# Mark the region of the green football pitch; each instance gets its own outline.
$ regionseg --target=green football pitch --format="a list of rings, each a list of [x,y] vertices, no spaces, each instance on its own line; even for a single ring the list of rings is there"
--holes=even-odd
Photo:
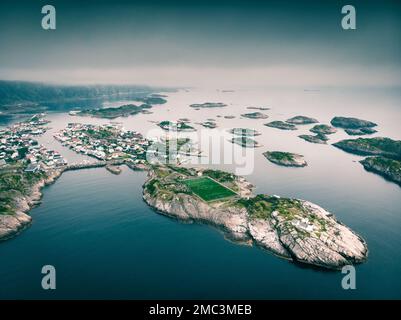
[[[191,191],[202,199],[207,202],[229,197],[237,194],[236,193],[208,177],[201,177],[199,178],[185,180],[184,183],[189,187]]]

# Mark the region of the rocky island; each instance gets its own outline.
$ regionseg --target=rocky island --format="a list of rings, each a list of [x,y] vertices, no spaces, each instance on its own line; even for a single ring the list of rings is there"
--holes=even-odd
[[[153,107],[148,104],[143,104],[138,106],[133,104],[124,105],[117,107],[113,107],[93,109],[88,109],[80,111],[73,113],[73,115],[80,116],[89,116],[99,118],[114,119],[120,117],[126,117],[130,115],[135,115],[144,112]]]
[[[151,105],[160,104],[164,104],[168,101],[165,99],[164,98],[168,96],[156,94],[149,95],[151,96],[140,98],[135,98],[135,101],[142,102],[145,104]]]
[[[311,143],[322,144],[326,144],[328,140],[328,138],[323,134],[319,133],[315,135],[299,135],[298,137],[306,141]]]
[[[343,140],[333,144],[336,147],[348,152],[360,155],[378,155],[399,160],[401,159],[401,141],[394,140],[389,138],[379,137],[375,137],[373,138],[367,138],[349,139]]]
[[[337,131],[334,127],[324,124],[319,124],[310,129],[311,132],[318,134],[328,135],[336,133]]]
[[[333,215],[319,206],[308,201],[267,195],[253,195],[251,186],[245,179],[226,172],[210,170],[169,166],[152,166],[148,172],[148,179],[143,187],[143,200],[158,212],[183,221],[207,223],[216,227],[223,231],[227,237],[235,241],[252,244],[268,250],[276,255],[294,262],[332,269],[339,269],[345,265],[360,263],[366,260],[368,253],[366,242],[357,234],[337,220]]]
[[[292,167],[303,167],[307,166],[307,163],[302,155],[288,152],[274,151],[267,151],[262,154],[269,160],[269,161],[278,165]]]
[[[247,109],[251,110],[255,110],[264,111],[270,110],[270,108],[268,107],[247,107]]]
[[[365,159],[360,161],[360,162],[366,170],[376,173],[391,181],[396,183],[401,186],[401,161],[390,159],[383,157],[378,156],[376,157],[369,157]]]
[[[302,116],[296,116],[286,120],[287,123],[298,125],[307,124],[311,124],[320,122],[318,120],[310,117]]]
[[[288,123],[283,121],[271,121],[273,122],[266,123],[263,125],[270,127],[279,129],[284,130],[297,130],[296,126],[293,124]]]
[[[205,121],[201,123],[199,123],[199,124],[206,128],[212,129],[217,128],[217,125],[215,121],[213,120],[214,121],[207,120],[209,121]]]
[[[62,171],[56,169],[46,172],[28,172],[21,164],[16,165],[1,169],[0,176],[0,240],[6,240],[18,234],[31,224],[32,218],[27,214],[30,209],[39,203],[42,195],[41,190],[44,186],[52,183],[60,176]]]
[[[349,139],[343,140],[333,144],[335,146],[347,152],[359,155],[368,155],[373,156],[360,161],[360,162],[367,171],[373,172],[382,176],[388,180],[396,183],[400,185],[401,183],[401,141],[393,140],[389,138],[377,137],[373,138],[367,138]]]
[[[351,117],[335,117],[330,121],[333,126],[342,128],[347,129],[352,129],[369,128],[377,126],[377,124],[370,121],[360,119]]]
[[[241,114],[241,116],[246,118],[253,119],[267,119],[268,117],[269,116],[265,114],[260,112],[251,112],[253,113],[249,113]]]
[[[209,108],[219,108],[226,107],[227,105],[223,103],[205,102],[206,103],[196,104],[192,104],[189,106],[196,109]]]
[[[234,134],[232,135],[243,136],[249,136],[247,137],[258,136],[262,134],[256,130],[248,128],[234,128],[230,130],[229,129],[229,133]]]
[[[229,141],[234,144],[237,144],[245,148],[254,148],[259,147],[259,146],[258,142],[253,139],[248,137],[249,136],[237,136],[239,137],[234,137],[231,139]]]
[[[162,121],[158,123],[158,126],[164,130],[168,131],[187,132],[193,132],[197,130],[186,122],[178,122],[166,121]]]
[[[377,132],[378,131],[372,128],[366,127],[367,128],[351,129],[345,129],[344,131],[349,135],[369,135],[373,134]]]

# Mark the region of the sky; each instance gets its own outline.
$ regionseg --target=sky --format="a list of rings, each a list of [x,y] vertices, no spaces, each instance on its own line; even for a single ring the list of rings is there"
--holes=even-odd
[[[401,86],[401,1],[378,1],[368,0],[344,1],[334,0],[318,1],[312,0],[206,1],[160,1],[84,0],[78,1],[0,0],[0,79],[76,84],[137,84],[183,86],[242,86],[246,85],[315,86]],[[56,30],[43,30],[41,26],[41,7],[51,3],[56,9]],[[356,10],[356,30],[344,30],[341,26],[341,8],[347,4],[353,4]]]

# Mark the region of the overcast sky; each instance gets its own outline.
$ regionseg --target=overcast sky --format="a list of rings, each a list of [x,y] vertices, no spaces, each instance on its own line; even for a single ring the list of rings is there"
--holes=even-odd
[[[36,1],[0,0],[0,78],[65,83],[127,83],[163,85],[290,85],[312,86],[327,85],[401,85],[401,1],[395,1],[229,1],[72,1]],[[47,3],[55,5],[57,12],[57,30],[47,32],[41,28],[41,7]],[[357,30],[346,30],[341,29],[341,6],[353,3],[357,12]]]

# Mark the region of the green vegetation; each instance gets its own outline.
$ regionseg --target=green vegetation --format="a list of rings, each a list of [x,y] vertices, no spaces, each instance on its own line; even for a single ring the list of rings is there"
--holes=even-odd
[[[157,187],[159,183],[159,180],[157,179],[153,179],[147,183],[146,186],[147,191],[151,194],[150,195],[154,196],[156,193]]]
[[[311,143],[322,144],[326,144],[326,143],[329,139],[323,134],[319,133],[315,135],[299,135],[298,137],[306,141]]]
[[[157,125],[160,127],[164,130],[170,131],[195,131],[195,129],[191,126],[184,122],[175,123],[175,122],[164,120],[166,121],[162,121]]]
[[[239,187],[237,183],[236,177],[234,174],[219,170],[214,170],[208,169],[203,171],[203,176],[207,176],[219,182],[230,189],[236,192],[238,192],[240,188]]]
[[[275,202],[273,200],[269,202],[269,198],[264,196],[265,195],[258,195],[256,196],[248,199],[242,198],[238,200],[236,204],[245,208],[246,208],[252,218],[259,219],[266,219],[270,218],[271,214],[274,210],[275,206]]]
[[[257,131],[253,129],[245,128],[234,128],[229,131],[229,132],[234,135],[240,136],[244,136],[248,137],[257,136],[261,134]]]
[[[110,137],[114,134],[110,131],[102,128],[98,130],[89,129],[85,132],[93,138],[96,139],[105,139]]]
[[[399,160],[401,159],[401,141],[397,140],[393,140],[389,138],[376,137],[372,138],[367,138],[349,139],[343,140],[333,144],[335,146],[348,152],[356,154],[367,155],[379,155]]]
[[[236,137],[229,140],[232,143],[237,144],[243,147],[252,148],[258,147],[258,143],[253,139],[245,136],[240,136],[242,137]]]
[[[234,182],[235,180],[235,176],[234,174],[219,170],[215,170],[207,169],[203,171],[203,175],[211,178],[220,182],[221,183],[230,182]]]
[[[343,140],[333,144],[335,146],[347,152],[360,155],[373,155],[376,157],[369,157],[361,161],[360,162],[366,170],[376,173],[392,181],[401,185],[401,141],[388,138],[378,137],[373,138],[367,138],[349,139]]]
[[[318,134],[332,134],[337,132],[337,130],[335,128],[325,124],[319,124],[317,125],[315,125],[312,129],[311,127],[310,131]]]
[[[290,161],[290,162],[294,160],[294,158],[293,154],[288,152],[272,151],[273,152],[269,152],[269,156],[274,159],[278,161]]]
[[[366,170],[374,172],[381,175],[389,180],[401,185],[401,161],[386,158],[378,156],[379,157],[369,157],[361,161],[360,162]]]
[[[153,98],[162,98],[162,96],[151,94],[156,91],[171,92],[176,89],[162,88],[152,88],[143,86],[125,85],[57,85],[29,82],[0,80],[0,118],[10,119],[14,116],[19,114],[24,115],[56,110],[62,112],[84,108],[89,109],[96,108],[106,101],[137,100],[143,100],[150,104],[157,104],[162,103],[162,100]]]
[[[77,115],[82,116],[90,116],[102,118],[113,119],[119,117],[133,115],[137,114],[141,112],[145,109],[151,108],[151,106],[147,104],[143,104],[138,106],[132,104],[123,105],[118,107],[114,107],[95,109],[89,109],[78,112]]]
[[[158,96],[151,96],[149,97],[137,98],[134,100],[142,102],[148,105],[160,104],[164,104],[168,101],[163,98],[164,97]]]
[[[315,119],[310,117],[304,116],[296,116],[286,120],[287,123],[296,124],[309,124],[318,123],[318,120]]]
[[[268,115],[265,114],[260,112],[251,112],[253,113],[249,113],[241,114],[242,117],[253,119],[264,119],[268,118]]]
[[[336,127],[340,127],[346,129],[351,129],[368,128],[372,127],[377,126],[377,124],[370,121],[360,119],[351,117],[335,117],[331,120],[331,124]]]
[[[5,168],[0,171],[0,214],[13,214],[14,210],[15,200],[16,197],[29,195],[32,186],[44,177],[44,173],[31,173],[23,172],[23,167],[19,166],[10,166],[10,168]]]
[[[196,174],[195,170],[191,168],[182,167],[170,165],[167,165],[167,167],[175,172],[179,173],[185,176],[195,176]]]
[[[123,97],[125,95],[143,95],[145,92],[149,94],[153,91],[149,87],[128,85],[93,85],[89,86],[85,85],[80,86],[76,85],[57,85],[45,84],[37,82],[12,81],[0,80],[0,105],[23,103],[35,103],[55,101],[63,101],[75,99],[77,100],[88,99],[104,98],[104,96],[119,96]],[[168,89],[163,89],[164,91]]]
[[[252,198],[246,199],[242,198],[237,201],[236,204],[242,206],[247,209],[251,218],[260,219],[270,219],[273,213],[275,212],[286,222],[286,226],[293,229],[294,227],[290,222],[294,220],[298,220],[306,217],[310,222],[319,227],[317,232],[321,232],[326,231],[326,221],[311,213],[304,209],[301,201],[296,199],[282,198],[273,196],[261,195],[261,194]],[[297,233],[306,231],[297,229]]]
[[[377,130],[368,127],[368,128],[349,129],[347,129],[343,130],[349,135],[369,135],[373,134],[377,132]]]
[[[276,151],[267,151],[262,154],[269,160],[269,161],[278,165],[284,166],[297,167],[302,167],[307,166],[307,163],[302,155],[288,152]]]
[[[253,218],[261,218],[265,219],[270,218],[272,213],[276,211],[277,212],[288,220],[294,219],[295,215],[304,213],[304,210],[300,201],[295,199],[281,198],[273,196],[267,196],[261,194],[249,199],[241,199],[236,202],[245,207]]]
[[[205,102],[207,103],[195,104],[191,104],[190,107],[195,108],[217,108],[224,107],[227,105],[223,103]]]
[[[297,130],[296,126],[293,124],[287,123],[283,121],[271,121],[273,122],[266,123],[263,125],[270,127],[279,129],[284,130]]]
[[[183,181],[185,185],[187,185],[191,191],[202,199],[207,202],[225,198],[230,197],[236,195],[236,193],[210,178],[208,177],[201,177],[199,178],[191,179]]]

